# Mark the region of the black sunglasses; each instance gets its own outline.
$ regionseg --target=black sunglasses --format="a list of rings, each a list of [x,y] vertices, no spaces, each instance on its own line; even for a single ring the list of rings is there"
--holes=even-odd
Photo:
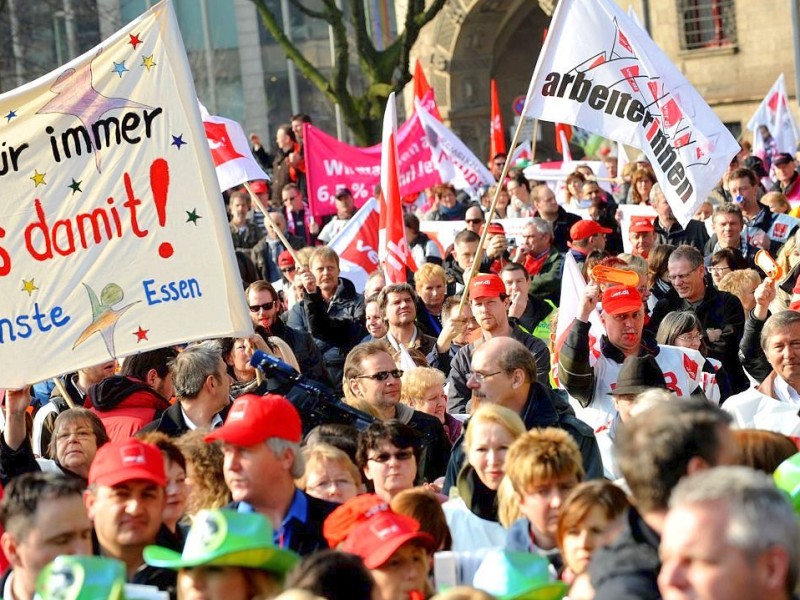
[[[283,273],[293,272],[297,269],[296,268],[295,266],[290,266],[279,270]]]
[[[254,313],[258,313],[261,310],[267,311],[272,309],[275,304],[275,300],[258,305],[250,305],[249,310]]]
[[[373,461],[381,464],[386,463],[393,458],[401,462],[412,459],[414,455],[413,450],[409,449],[405,450],[401,450],[395,453],[384,452],[368,458],[368,461]]]
[[[464,221],[468,224],[479,224],[484,222],[484,220],[482,219],[467,219]]]
[[[400,379],[404,373],[402,370],[397,369],[390,371],[382,371],[375,373],[371,375],[362,375],[355,378],[366,378],[371,379],[377,381],[385,381],[391,376],[396,379]]]

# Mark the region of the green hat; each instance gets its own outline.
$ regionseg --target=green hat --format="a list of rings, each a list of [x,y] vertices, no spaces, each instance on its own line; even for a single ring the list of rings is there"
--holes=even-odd
[[[241,513],[231,510],[203,510],[197,514],[188,534],[182,555],[170,549],[157,546],[147,546],[144,550],[143,555],[146,563],[152,566],[174,569],[210,565],[255,568],[270,571],[282,576],[298,562],[299,556],[293,552],[276,547],[273,540],[273,529],[265,517],[257,513]]]
[[[95,600],[99,598],[111,600],[124,600],[124,588],[126,581],[126,571],[124,563],[114,559],[94,556],[70,556],[58,557],[44,568],[37,578],[36,587],[37,596],[44,600]]]
[[[796,514],[800,515],[800,452],[783,461],[774,472],[774,480],[777,487],[786,492],[789,496]]]
[[[474,576],[473,585],[493,595],[500,600],[561,600],[566,595],[568,587],[564,582],[552,581],[549,562],[545,557],[530,553],[493,550],[488,552]]]

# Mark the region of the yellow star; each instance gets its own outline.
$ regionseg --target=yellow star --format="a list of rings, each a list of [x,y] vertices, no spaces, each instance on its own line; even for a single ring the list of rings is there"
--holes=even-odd
[[[144,56],[143,59],[141,66],[144,66],[148,71],[152,70],[150,69],[158,64],[154,62],[153,56],[155,55],[152,55],[148,56]]]
[[[31,296],[33,292],[39,289],[34,282],[34,277],[30,280],[24,280],[23,278],[21,291],[27,292]]]
[[[36,188],[40,185],[46,185],[45,179],[46,173],[40,173],[36,169],[34,175],[29,178],[34,182]]]

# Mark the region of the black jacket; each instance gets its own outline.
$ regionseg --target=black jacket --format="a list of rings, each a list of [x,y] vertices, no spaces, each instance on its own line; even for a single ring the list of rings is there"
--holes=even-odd
[[[589,566],[589,572],[595,592],[595,600],[656,600],[661,598],[657,585],[657,579],[661,566],[658,551],[660,536],[644,522],[641,515],[632,507],[625,515],[622,532],[612,544],[598,549],[592,557]]]
[[[329,549],[328,543],[323,535],[323,524],[328,515],[339,505],[315,498],[301,491],[306,496],[308,513],[305,523],[294,521],[289,539],[289,549],[304,557],[319,550]],[[238,510],[240,502],[233,502],[224,507],[228,509]]]
[[[342,379],[344,362],[348,353],[366,335],[364,297],[356,292],[354,285],[348,279],[340,278],[338,288],[329,303],[324,302],[320,291],[316,290],[313,294],[305,294],[303,300],[292,307],[287,314],[286,324],[295,329],[308,332],[313,338],[321,354],[336,392],[342,396]]]
[[[190,430],[182,414],[180,402],[176,401],[158,418],[142,428],[141,432],[159,431],[171,437],[177,438]],[[224,422],[230,409],[230,403],[223,410],[218,413]]]
[[[270,329],[269,333],[278,337],[288,344],[296,357],[302,374],[317,382],[330,386],[331,382],[319,349],[314,342],[314,340],[308,332],[289,327],[281,319],[276,319]]]
[[[701,323],[705,343],[708,349],[708,355],[721,361],[729,376],[731,384],[731,389],[734,394],[746,390],[750,385],[738,358],[739,346],[743,336],[745,316],[740,300],[732,294],[719,290],[707,284],[704,297],[696,307],[675,295],[669,294],[657,303],[653,310],[647,329],[656,332],[663,318],[672,311],[691,311],[697,316]],[[710,343],[705,333],[706,329],[722,329],[722,337],[716,342]]]
[[[527,402],[520,415],[527,429],[553,427],[562,429],[571,435],[580,449],[586,479],[599,479],[603,477],[603,469],[601,456],[594,433],[591,427],[576,417],[566,398],[561,395],[558,390],[552,390],[537,382],[531,386]],[[454,444],[447,470],[443,493],[447,495],[451,486],[457,481],[457,477],[466,458],[463,446],[463,432],[462,437]],[[468,421],[464,426],[464,433],[468,426]]]
[[[554,240],[553,245],[562,253],[566,253],[568,249],[568,244],[571,240],[570,231],[572,225],[581,220],[580,216],[576,214],[567,212],[561,205],[558,209],[558,214],[555,222],[551,223],[554,233]]]
[[[709,235],[704,223],[694,220],[690,220],[685,229],[676,221],[669,229],[665,229],[660,223],[658,218],[654,223],[654,227],[657,245],[668,244],[677,246],[684,244],[691,245],[697,248],[700,252],[704,252],[705,247],[709,240]]]

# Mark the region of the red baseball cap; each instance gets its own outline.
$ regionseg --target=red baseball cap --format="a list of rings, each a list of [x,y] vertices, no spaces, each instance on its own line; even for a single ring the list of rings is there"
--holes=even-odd
[[[294,259],[292,255],[288,250],[284,250],[278,255],[277,262],[279,268],[281,268],[295,265]]]
[[[323,534],[330,548],[337,548],[349,535],[357,525],[361,523],[380,510],[385,510],[389,508],[386,502],[374,494],[360,494],[343,503],[330,513],[323,523]]]
[[[499,297],[506,294],[505,286],[501,278],[495,274],[478,274],[470,281],[469,288],[469,299],[473,300],[479,297]]]
[[[434,551],[435,542],[431,535],[421,531],[419,522],[413,518],[395,513],[389,507],[377,511],[355,527],[339,547],[341,551],[347,552],[361,557],[366,567],[370,569],[375,569],[386,563],[397,550],[406,543],[415,541],[430,552]]]
[[[607,234],[612,233],[612,230],[601,226],[597,221],[584,219],[573,224],[570,230],[570,238],[574,241],[581,240],[600,233]]]
[[[302,438],[302,427],[300,415],[292,403],[284,397],[277,394],[269,394],[262,396],[254,394],[244,394],[235,400],[223,425],[207,434],[204,439],[208,442],[219,440],[236,446],[247,447],[256,445],[274,437],[283,439],[299,444]]]
[[[258,180],[250,182],[250,187],[255,194],[263,194],[267,193],[268,189],[266,181],[262,180]]]
[[[90,467],[88,478],[89,485],[98,485],[111,487],[123,482],[135,480],[146,480],[162,487],[166,486],[166,479],[164,458],[160,450],[154,445],[146,443],[134,438],[121,441],[113,441],[105,444],[98,449]]]
[[[488,233],[493,235],[498,234],[504,235],[505,231],[503,225],[495,222],[488,223]],[[480,235],[483,235],[483,232],[486,225],[482,225],[480,229]]]
[[[629,229],[630,232],[654,232],[654,219],[650,217],[632,217]]]
[[[616,286],[606,289],[602,296],[602,308],[604,313],[614,315],[643,308],[643,303],[642,296],[636,288],[631,286]]]

